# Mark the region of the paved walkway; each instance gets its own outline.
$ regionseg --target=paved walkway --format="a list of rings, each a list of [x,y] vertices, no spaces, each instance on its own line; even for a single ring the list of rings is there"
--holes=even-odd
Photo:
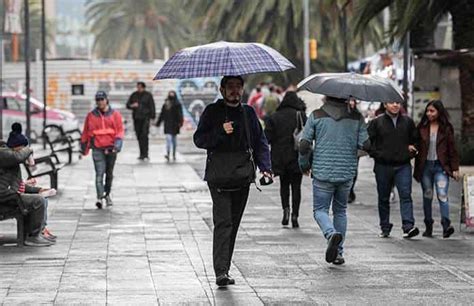
[[[305,178],[299,230],[280,226],[281,212],[277,183],[260,193],[253,188],[239,234],[231,272],[237,284],[226,289],[216,289],[212,266],[212,236],[211,201],[206,186],[195,171],[202,173],[203,157],[184,139],[180,145],[182,153],[176,163],[167,164],[161,160],[162,141],[155,142],[151,147],[152,161],[148,163],[137,162],[136,142],[128,141],[117,162],[113,196],[115,204],[111,209],[97,210],[94,205],[95,197],[92,162],[89,157],[63,169],[60,175],[60,195],[50,202],[50,227],[59,237],[57,245],[47,248],[19,248],[8,246],[0,247],[0,304],[76,304],[215,304],[219,305],[310,304],[465,304],[474,299],[474,243],[470,234],[460,234],[456,222],[456,232],[452,239],[442,240],[439,222],[435,224],[435,239],[418,238],[408,241],[401,239],[400,216],[394,204],[392,217],[395,224],[392,239],[378,239],[376,196],[370,159],[362,159],[357,189],[357,203],[349,207],[349,229],[346,247],[346,265],[339,267],[327,264],[324,260],[325,243],[312,217],[310,180]],[[451,187],[452,219],[457,222],[459,215],[459,185]],[[417,223],[421,227],[420,187],[414,185]],[[0,236],[15,233],[15,223],[0,222]]]

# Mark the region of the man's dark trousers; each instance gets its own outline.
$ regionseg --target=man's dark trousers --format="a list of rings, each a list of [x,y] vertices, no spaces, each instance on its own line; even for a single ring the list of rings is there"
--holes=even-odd
[[[213,203],[213,221],[214,225],[213,240],[213,263],[216,276],[223,274],[228,273],[230,266],[236,238],[241,219],[248,199],[249,191],[249,186],[243,188],[235,191],[222,191],[210,186],[210,190]]]
[[[44,200],[41,195],[37,194],[26,194],[22,193],[20,196],[23,203],[23,205],[28,212],[24,219],[25,233],[28,235],[35,235],[39,234],[42,228],[44,219],[44,210],[45,212]]]
[[[400,209],[402,221],[402,228],[404,232],[408,231],[414,227],[413,204],[411,195],[412,189],[412,171],[410,163],[398,166],[387,165],[375,162],[374,170],[376,178],[378,195],[378,205],[380,221],[380,227],[383,232],[390,232],[392,226],[389,221],[390,217],[390,211],[389,200],[392,186],[396,186],[399,194],[400,202]]]
[[[134,127],[137,139],[139,143],[140,157],[142,158],[149,157],[148,154],[148,137],[149,131],[150,119],[146,118],[142,119],[134,119]]]

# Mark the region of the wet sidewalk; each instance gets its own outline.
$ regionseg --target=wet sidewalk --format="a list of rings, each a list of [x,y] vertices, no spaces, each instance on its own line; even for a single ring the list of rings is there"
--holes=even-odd
[[[418,238],[408,241],[401,239],[400,217],[397,207],[393,205],[392,218],[395,225],[391,239],[378,239],[376,194],[370,159],[362,159],[357,187],[357,202],[349,207],[349,222],[346,249],[346,265],[337,267],[324,262],[325,243],[312,217],[312,197],[310,181],[305,178],[299,230],[280,226],[281,212],[277,181],[260,193],[253,188],[237,241],[231,273],[236,278],[236,285],[223,289],[216,288],[212,265],[212,233],[211,202],[208,190],[198,174],[202,171],[203,156],[192,149],[189,141],[183,140],[180,147],[185,154],[179,155],[177,162],[168,164],[162,158],[163,144],[160,140],[151,146],[152,161],[138,162],[136,143],[128,140],[116,164],[113,192],[114,207],[96,210],[93,164],[89,157],[61,170],[59,181],[60,195],[50,200],[50,215],[49,226],[59,237],[56,245],[48,248],[19,248],[8,246],[0,247],[0,304],[178,304],[256,305],[269,304],[452,304],[469,303],[474,297],[474,245],[471,234],[459,234],[459,198],[452,196],[452,218],[456,223],[456,232],[450,240],[442,239],[439,222],[435,224],[435,239]],[[416,185],[414,189],[417,224],[422,227],[420,188]],[[16,233],[14,221],[2,221],[0,225],[0,236]],[[439,216],[437,206],[434,202],[435,220]],[[453,186],[452,193],[459,193],[459,187]]]

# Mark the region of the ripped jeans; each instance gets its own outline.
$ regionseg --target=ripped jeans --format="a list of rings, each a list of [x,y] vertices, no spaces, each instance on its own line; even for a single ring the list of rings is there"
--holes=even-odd
[[[432,202],[435,189],[440,207],[440,212],[442,219],[442,224],[444,224],[443,220],[449,220],[449,204],[448,199],[449,177],[447,173],[443,169],[439,161],[431,161],[427,160],[425,164],[421,183],[423,192],[423,205],[425,220],[424,218],[425,224],[433,224],[432,211]]]

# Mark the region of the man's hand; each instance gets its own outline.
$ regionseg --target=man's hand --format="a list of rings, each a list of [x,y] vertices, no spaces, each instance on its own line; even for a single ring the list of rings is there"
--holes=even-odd
[[[223,127],[227,135],[228,134],[232,134],[234,130],[233,125],[232,127],[233,122],[227,122],[223,124]]]
[[[27,180],[26,179],[25,184],[32,186],[35,186],[37,184],[37,180],[34,178],[32,178]]]
[[[268,172],[263,172],[263,174],[262,172],[263,176],[270,178],[273,178],[274,177],[272,173]]]
[[[453,178],[457,181],[459,181],[461,178],[459,171],[453,171]]]
[[[138,108],[139,107],[139,103],[137,101],[133,102],[130,106],[132,108]]]
[[[416,156],[418,153],[418,151],[414,145],[410,145],[409,144],[408,149],[410,153],[414,153]]]

